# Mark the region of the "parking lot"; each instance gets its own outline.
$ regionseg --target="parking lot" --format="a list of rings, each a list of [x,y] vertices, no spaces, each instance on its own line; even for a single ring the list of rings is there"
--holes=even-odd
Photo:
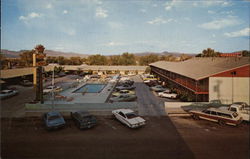
[[[237,128],[229,126],[222,127],[215,123],[211,123],[206,121],[195,121],[188,117],[170,117],[164,116],[160,117],[144,116],[147,121],[147,126],[133,130],[124,126],[118,121],[111,117],[97,117],[98,121],[98,125],[92,129],[82,131],[75,127],[73,121],[68,118],[66,119],[67,127],[61,130],[48,132],[44,128],[43,122],[38,118],[2,119],[2,142],[2,158],[15,158],[19,159],[26,158],[83,158],[114,158],[166,158],[167,155],[171,158],[248,158],[249,152],[249,129],[247,125],[242,125]]]
[[[33,99],[34,95],[31,87],[26,87],[20,90],[19,95],[2,101],[1,106],[1,157],[18,159],[27,158],[33,159],[40,158],[100,158],[104,159],[131,158],[143,158],[147,159],[155,158],[159,159],[164,158],[241,158],[249,158],[249,125],[241,125],[237,127],[227,126],[221,126],[216,123],[202,120],[195,121],[189,116],[166,116],[163,105],[164,101],[169,100],[160,98],[156,96],[149,89],[138,76],[132,77],[135,82],[138,105],[139,113],[147,122],[146,126],[134,130],[125,126],[111,116],[97,116],[98,121],[98,125],[92,129],[80,131],[69,117],[66,117],[66,128],[56,131],[46,131],[43,122],[40,118],[33,118],[23,117],[24,107],[24,103]]]

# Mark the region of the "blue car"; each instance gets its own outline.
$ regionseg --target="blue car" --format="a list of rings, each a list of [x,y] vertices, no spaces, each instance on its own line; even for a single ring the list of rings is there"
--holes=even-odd
[[[44,120],[46,127],[48,130],[57,129],[65,126],[65,121],[63,117],[59,112],[55,111],[50,111],[52,112],[45,113],[44,116]]]

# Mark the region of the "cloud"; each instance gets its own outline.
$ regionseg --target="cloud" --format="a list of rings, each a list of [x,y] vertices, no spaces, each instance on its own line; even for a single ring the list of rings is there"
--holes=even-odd
[[[156,18],[152,20],[147,22],[148,24],[157,25],[163,24],[174,21],[175,20],[171,18],[169,19],[164,19],[160,17],[156,17]]]
[[[232,6],[233,4],[233,3],[229,1],[215,0],[206,0],[202,1],[199,1],[193,2],[192,6],[193,5],[195,7],[206,7],[219,6],[223,7]]]
[[[124,43],[111,41],[111,42],[104,44],[106,46],[119,46],[124,45]]]
[[[228,33],[224,33],[225,36],[230,37],[237,37],[250,36],[250,28],[244,28],[244,29],[237,31]]]
[[[193,4],[191,4],[195,7],[199,5],[198,4],[197,2],[193,2]]]
[[[103,2],[99,0],[94,0],[94,4],[95,3],[99,5],[103,4]]]
[[[146,9],[140,9],[140,12],[145,13],[146,13]]]
[[[204,23],[200,25],[197,26],[204,29],[212,30],[216,30],[231,26],[237,25],[241,23],[235,18],[237,17],[230,17],[227,19],[224,18],[224,19],[215,20],[210,22]]]
[[[75,35],[76,33],[76,31],[72,29],[70,29],[66,31],[67,34],[71,36]]]
[[[53,8],[52,3],[51,5],[50,3],[46,5],[46,8],[49,9]]]
[[[68,10],[63,10],[62,14],[63,13],[64,14],[68,14]]]
[[[26,21],[36,18],[38,18],[42,17],[42,14],[34,12],[32,12],[26,16],[21,16],[20,15],[19,20]]]
[[[184,17],[184,20],[187,21],[192,21],[191,18],[187,17]]]
[[[95,13],[96,17],[102,18],[104,18],[108,17],[108,12],[107,14],[108,11],[101,8],[97,8],[96,11],[96,15]]]
[[[159,6],[156,4],[151,5],[154,7],[155,7]]]
[[[181,3],[183,1],[179,0],[172,0],[168,2],[165,4],[165,10],[169,11],[170,10],[175,6],[179,4],[177,3]]]
[[[211,14],[215,14],[215,11],[209,10],[208,9],[208,13]]]
[[[108,25],[113,29],[119,29],[123,28],[123,24],[122,24],[118,22],[108,22]]]

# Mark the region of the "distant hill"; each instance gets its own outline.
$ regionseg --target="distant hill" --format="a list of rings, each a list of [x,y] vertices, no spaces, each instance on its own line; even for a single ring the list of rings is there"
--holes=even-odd
[[[43,52],[46,52],[44,53],[48,55],[46,56],[53,56],[57,57],[59,56],[63,56],[67,58],[71,57],[75,57],[80,56],[78,57],[85,58],[89,56],[90,55],[77,53],[69,52],[63,52],[50,50],[46,50]],[[6,56],[4,57],[12,58],[16,58],[20,57],[19,54],[20,54],[25,51],[26,51],[28,50],[13,51],[2,49],[1,48],[1,53],[2,53]]]
[[[182,56],[180,55],[184,54],[192,56],[198,55],[196,54],[183,53],[175,52],[171,52],[165,51],[163,52],[158,53],[156,52],[149,52],[135,53],[135,55],[140,56],[151,55],[149,54],[163,55],[167,56],[169,55],[178,56]]]
[[[45,52],[47,55],[48,56],[55,56],[53,57],[63,56],[67,58],[72,57],[78,57],[85,58],[89,56],[89,54],[85,54],[70,52],[65,52],[49,50],[45,50]],[[181,56],[182,54],[186,54],[191,56],[195,56],[197,54],[189,54],[185,53],[173,52],[163,51],[165,52],[149,52],[133,53],[137,56],[143,56],[151,54],[162,55],[168,56],[166,55]],[[1,49],[1,53],[2,53],[8,58],[18,58],[21,53],[28,50],[13,51],[4,49]],[[110,56],[112,55],[108,55],[106,56]]]

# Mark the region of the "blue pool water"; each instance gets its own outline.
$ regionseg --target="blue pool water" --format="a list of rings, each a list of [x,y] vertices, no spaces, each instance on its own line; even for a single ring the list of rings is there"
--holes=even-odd
[[[98,93],[102,91],[102,89],[107,85],[103,84],[86,84],[76,90],[72,92],[75,93],[80,93],[84,92],[89,93]]]

